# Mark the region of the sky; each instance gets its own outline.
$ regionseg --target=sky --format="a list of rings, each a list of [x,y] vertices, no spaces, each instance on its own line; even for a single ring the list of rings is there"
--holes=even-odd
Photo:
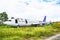
[[[37,20],[43,20],[44,16],[47,16],[47,21],[60,21],[60,0],[0,0],[0,13],[5,11],[7,13],[9,18],[11,17],[20,18],[32,19]]]

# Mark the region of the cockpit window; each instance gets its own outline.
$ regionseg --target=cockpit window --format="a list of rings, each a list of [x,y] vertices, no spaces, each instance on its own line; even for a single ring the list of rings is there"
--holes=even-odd
[[[12,20],[7,20],[10,21]]]

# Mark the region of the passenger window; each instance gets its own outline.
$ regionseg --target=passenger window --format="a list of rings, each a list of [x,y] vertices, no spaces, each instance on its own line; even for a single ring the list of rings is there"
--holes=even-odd
[[[21,20],[23,20],[22,18]]]
[[[24,22],[23,20],[22,22]]]
[[[20,20],[19,22],[21,22]]]

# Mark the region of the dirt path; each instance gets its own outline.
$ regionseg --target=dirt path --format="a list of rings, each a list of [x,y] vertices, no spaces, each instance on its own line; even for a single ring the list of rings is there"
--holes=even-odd
[[[58,34],[56,35],[46,39],[44,40],[60,40],[60,34]]]

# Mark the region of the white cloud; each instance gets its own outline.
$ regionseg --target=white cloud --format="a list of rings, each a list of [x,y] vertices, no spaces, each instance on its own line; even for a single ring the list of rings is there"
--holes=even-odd
[[[7,12],[9,17],[15,16],[14,17],[26,18],[30,19],[28,18],[32,19],[30,18],[35,19],[37,19],[42,20],[45,15],[46,15],[48,20],[51,20],[54,21],[52,20],[56,21],[57,18],[58,19],[59,19],[58,21],[57,19],[58,22],[60,20],[59,18],[60,16],[60,6],[57,6],[55,3],[58,1],[47,2],[49,3],[45,2],[39,2],[36,0],[0,0],[0,12],[5,11]],[[30,5],[25,4],[28,3]],[[41,0],[41,1],[42,1],[43,0]]]

